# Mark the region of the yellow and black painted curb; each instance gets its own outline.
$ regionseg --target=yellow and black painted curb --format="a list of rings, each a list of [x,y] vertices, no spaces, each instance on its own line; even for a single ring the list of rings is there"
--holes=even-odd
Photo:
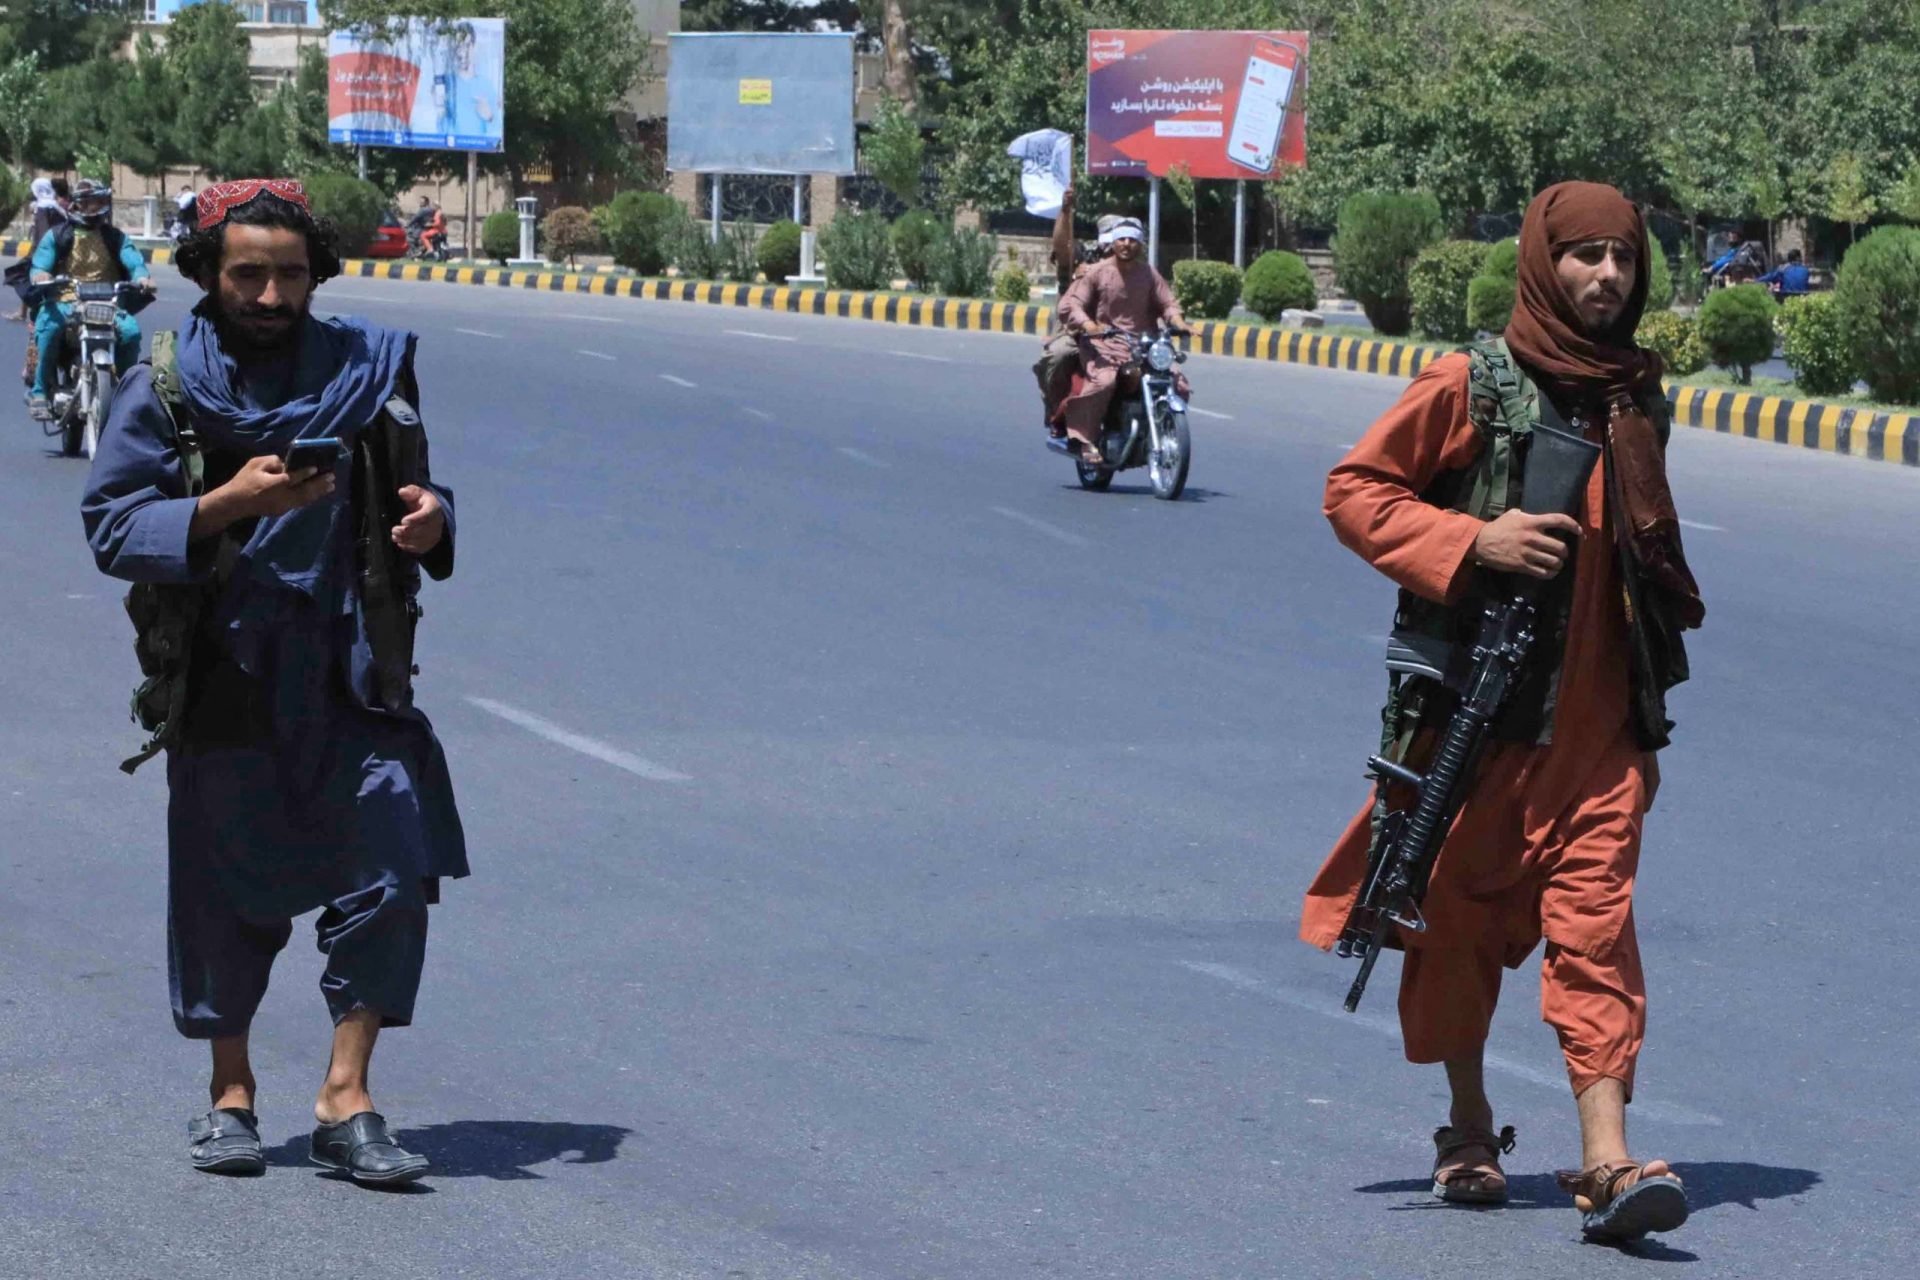
[[[818,288],[653,280],[593,271],[532,270],[353,259],[344,262],[344,277],[431,282],[698,303],[926,327],[1042,336],[1052,329],[1052,309],[1041,305],[870,293]],[[1676,424],[1759,440],[1910,466],[1920,466],[1920,415],[1669,383],[1666,390]],[[1197,324],[1194,348],[1199,353],[1411,378],[1451,349],[1339,335],[1205,321]],[[0,246],[0,255],[22,257],[29,246],[19,242]],[[151,262],[170,262],[171,249],[149,250]]]

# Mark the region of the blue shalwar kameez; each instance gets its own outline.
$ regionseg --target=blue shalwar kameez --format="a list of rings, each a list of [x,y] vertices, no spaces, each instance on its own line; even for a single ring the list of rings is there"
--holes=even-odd
[[[424,960],[428,903],[437,900],[438,879],[468,874],[463,834],[442,750],[425,715],[411,707],[396,715],[377,708],[359,590],[348,460],[341,459],[334,493],[302,510],[234,525],[238,554],[202,619],[182,742],[169,755],[169,967],[175,1025],[190,1038],[225,1037],[248,1029],[295,916],[318,909],[317,944],[327,961],[320,985],[335,1023],[355,1010],[374,1009],[387,1027],[410,1023]],[[241,366],[221,350],[203,302],[181,334],[178,368],[191,420],[206,449],[208,489],[224,482],[251,456],[280,453],[294,437],[355,437],[398,389],[411,397],[412,335],[353,320],[305,321],[294,355]],[[124,379],[97,453],[82,510],[89,541],[102,571],[133,582],[213,582],[220,538],[187,541],[196,500],[187,497],[167,412],[144,365]],[[443,539],[420,563],[435,580],[453,571],[453,494],[424,475],[422,483],[437,495],[447,519]]]

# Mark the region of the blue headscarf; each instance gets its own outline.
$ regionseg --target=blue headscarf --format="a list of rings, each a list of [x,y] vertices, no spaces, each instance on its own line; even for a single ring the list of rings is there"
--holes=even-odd
[[[238,362],[222,348],[206,300],[191,312],[178,343],[178,375],[193,423],[212,447],[243,457],[282,453],[295,438],[337,437],[349,443],[376,420],[410,362],[417,336],[354,318],[304,319],[300,336],[284,366],[273,369],[274,389],[249,384]],[[334,538],[336,526],[348,518],[345,501],[321,501],[282,516],[261,519],[242,554],[255,581],[276,581],[318,599],[327,576],[329,548],[337,551],[348,538]],[[344,495],[347,464],[343,458],[336,475]],[[256,384],[266,371],[254,369]]]

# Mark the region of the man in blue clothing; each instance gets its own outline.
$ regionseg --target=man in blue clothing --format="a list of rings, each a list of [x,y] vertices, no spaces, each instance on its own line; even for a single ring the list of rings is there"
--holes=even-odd
[[[40,239],[31,259],[31,281],[38,286],[64,275],[77,283],[138,282],[152,292],[153,286],[144,256],[111,222],[112,192],[106,185],[83,179],[75,185],[67,222],[56,224]],[[70,289],[63,298],[43,305],[35,317],[35,338],[39,355],[28,406],[33,416],[45,419],[73,299]],[[122,375],[140,358],[141,332],[137,321],[123,310],[117,317],[116,368]]]
[[[1796,249],[1789,252],[1783,264],[1757,278],[1757,283],[1767,285],[1777,299],[1783,301],[1788,298],[1802,296],[1810,292],[1809,269],[1803,264],[1801,251]]]
[[[429,1162],[398,1147],[368,1093],[367,1070],[379,1030],[410,1023],[424,960],[428,912],[441,878],[467,875],[465,842],[443,753],[427,718],[413,705],[410,672],[418,570],[443,580],[454,568],[452,492],[431,480],[412,369],[415,335],[356,320],[312,318],[311,290],[340,271],[333,227],[312,215],[299,183],[264,180],[216,184],[198,194],[195,229],[178,250],[179,269],[206,292],[177,339],[156,337],[156,364],[138,366],[121,383],[81,507],[88,540],[102,571],[129,580],[144,672],[165,691],[149,752],[166,747],[169,790],[168,944],[174,1020],[182,1035],[212,1042],[211,1110],[189,1124],[189,1156],[195,1168],[240,1174],[264,1171],[248,1031],[294,917],[318,909],[318,948],[327,958],[321,986],[334,1027],[331,1058],[316,1100],[311,1159],[358,1182],[389,1185],[419,1178]],[[295,444],[326,461],[288,469]],[[172,624],[178,643],[153,643]]]

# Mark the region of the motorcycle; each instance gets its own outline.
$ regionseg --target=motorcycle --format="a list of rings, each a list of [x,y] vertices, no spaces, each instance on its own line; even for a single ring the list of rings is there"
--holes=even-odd
[[[450,252],[447,242],[447,235],[443,225],[430,225],[423,229],[418,226],[409,226],[406,230],[409,257],[444,262],[449,260]]]
[[[1102,426],[1099,461],[1094,462],[1075,452],[1069,440],[1052,436],[1047,442],[1048,449],[1073,457],[1081,487],[1097,492],[1107,490],[1116,471],[1146,466],[1154,496],[1166,500],[1177,499],[1184,490],[1192,457],[1186,403],[1177,390],[1176,368],[1188,355],[1174,344],[1174,332],[1163,330],[1141,333],[1110,329],[1092,336],[1099,339],[1118,337],[1126,339],[1130,350]]]
[[[33,305],[52,305],[69,284],[76,290],[63,342],[61,366],[55,371],[47,414],[42,423],[46,435],[60,437],[63,455],[93,457],[110,411],[118,379],[116,364],[117,326],[119,313],[136,314],[151,302],[154,296],[135,282],[74,284],[69,277],[58,277],[29,291]]]

